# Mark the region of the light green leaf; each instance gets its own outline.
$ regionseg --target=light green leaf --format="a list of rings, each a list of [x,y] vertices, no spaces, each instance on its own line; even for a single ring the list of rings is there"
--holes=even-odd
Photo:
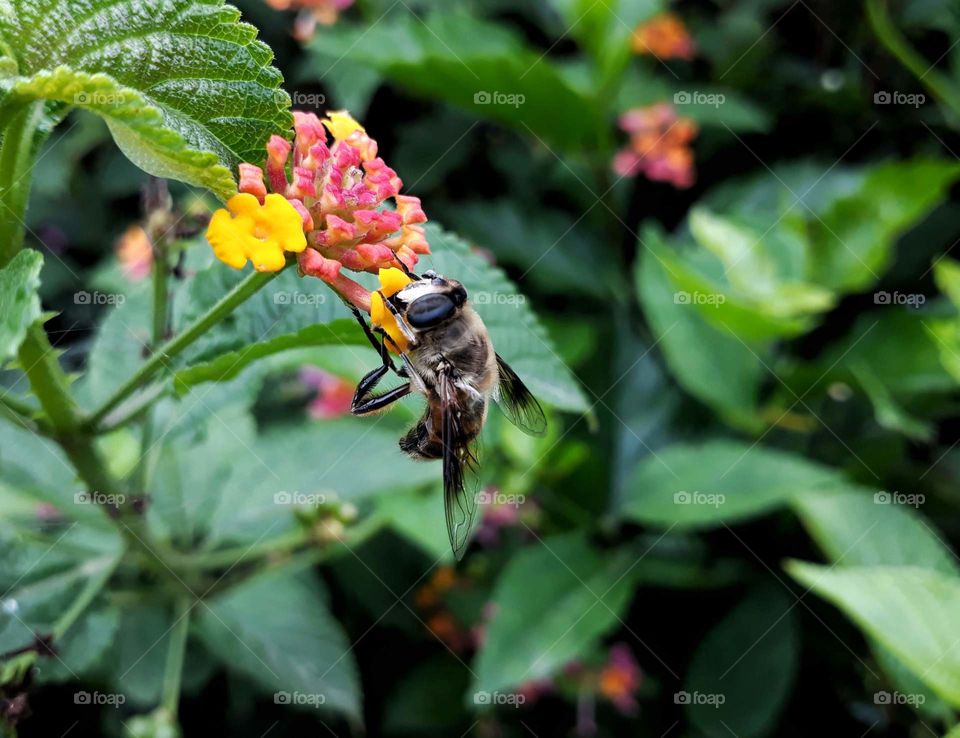
[[[940,696],[955,707],[960,706],[960,652],[957,648],[956,624],[960,619],[960,578],[929,569],[913,566],[882,566],[831,568],[792,560],[786,566],[787,571],[800,582],[837,606],[868,634],[875,639]]]
[[[115,2],[107,0],[9,0],[0,10],[0,36],[5,41],[7,74],[0,84],[0,118],[31,100],[44,100],[85,109],[104,117],[117,144],[135,164],[153,175],[172,178],[205,187],[224,198],[236,191],[232,173],[239,161],[261,161],[266,138],[289,128],[289,97],[279,89],[281,74],[270,65],[272,51],[257,40],[254,27],[238,22],[239,11],[219,0],[172,0],[147,6],[134,0]]]
[[[342,712],[358,720],[361,716],[359,682],[349,644],[340,626],[329,612],[326,594],[319,579],[309,573],[299,574],[269,572],[252,579],[210,602],[198,616],[196,631],[202,641],[227,667],[248,677],[265,692],[275,694],[283,692],[317,697],[323,709]],[[310,710],[314,707],[301,700],[289,700],[292,706]]]
[[[789,453],[739,442],[715,440],[699,445],[679,445],[670,447],[641,461],[627,481],[621,514],[628,518],[655,526],[685,528],[714,527],[758,516],[783,505],[795,495],[841,483],[842,479],[837,472]]]
[[[752,592],[709,632],[696,651],[684,684],[684,710],[690,721],[708,736],[728,736],[732,734],[746,738],[770,734],[790,694],[799,662],[799,635],[793,600],[778,584]]]
[[[922,504],[925,500],[920,496],[885,490],[879,491],[850,487],[831,489],[809,489],[794,495],[789,502],[811,536],[832,562],[845,566],[922,566],[950,574],[960,574],[956,558],[936,532],[909,503]]]
[[[605,632],[615,626],[632,593],[633,583],[629,568],[636,556],[624,549],[606,552],[593,549],[581,534],[570,534],[537,541],[512,558],[496,584],[492,597],[495,613],[486,630],[483,644],[476,660],[474,690],[486,692],[504,691],[527,681],[550,677],[571,660],[585,654]],[[468,703],[473,703],[472,695],[468,695]]]
[[[896,239],[924,216],[943,198],[951,184],[960,174],[960,166],[956,162],[928,159],[885,163],[868,169],[854,192],[835,200],[823,214],[809,222],[813,252],[811,280],[823,286],[846,291],[861,289],[874,283],[890,264]]]
[[[39,275],[43,261],[41,253],[30,249],[19,252],[0,272],[0,366],[15,355],[26,334],[28,327],[40,318],[41,308],[37,291],[40,285]]]

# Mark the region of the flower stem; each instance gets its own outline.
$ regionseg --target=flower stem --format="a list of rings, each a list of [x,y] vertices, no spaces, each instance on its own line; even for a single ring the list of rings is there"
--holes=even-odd
[[[189,600],[186,596],[177,598],[175,603],[174,622],[170,637],[162,686],[162,707],[166,710],[171,721],[175,721],[177,716],[182,675],[189,627],[191,605]]]
[[[943,104],[950,108],[955,115],[960,116],[960,90],[947,78],[934,69],[921,54],[914,49],[895,25],[889,15],[885,0],[866,0],[867,17],[871,27],[878,38],[891,54],[905,67]]]
[[[147,361],[119,388],[93,412],[84,424],[84,428],[96,431],[101,423],[108,414],[162,369],[169,366],[171,361],[202,336],[228,316],[238,307],[280,274],[283,270],[270,273],[252,272],[181,333],[159,347]]]

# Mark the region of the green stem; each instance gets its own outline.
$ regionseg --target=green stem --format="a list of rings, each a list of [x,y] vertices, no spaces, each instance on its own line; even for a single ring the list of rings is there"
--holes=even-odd
[[[34,138],[43,112],[43,103],[35,103],[24,106],[10,118],[3,131],[3,139],[0,148],[0,268],[4,267],[22,247],[24,238],[24,218],[31,184],[34,156],[38,143]]]
[[[70,606],[57,620],[52,629],[53,638],[55,642],[64,636],[69,629],[84,612],[104,586],[123,557],[123,551],[118,555],[106,558],[100,566],[96,574],[90,577],[79,595]],[[91,566],[95,566],[99,562],[91,562]]]
[[[874,32],[884,46],[927,88],[930,93],[953,111],[956,115],[960,116],[960,90],[946,77],[931,67],[926,59],[911,46],[907,40],[895,26],[887,11],[885,0],[866,0],[867,17]]]
[[[94,411],[84,425],[86,429],[97,429],[99,425],[108,414],[163,368],[168,367],[173,359],[225,318],[230,315],[233,311],[280,274],[283,270],[270,273],[252,272],[184,331],[157,349],[150,358],[131,377]]]
[[[174,613],[175,621],[170,637],[162,686],[162,707],[166,710],[171,721],[175,721],[177,717],[182,676],[189,626],[191,605],[188,597],[181,597],[176,600]]]

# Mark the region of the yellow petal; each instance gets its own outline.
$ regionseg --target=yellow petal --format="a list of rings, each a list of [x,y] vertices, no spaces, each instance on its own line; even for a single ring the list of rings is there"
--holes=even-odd
[[[378,292],[373,292],[370,297],[371,301],[370,312],[372,325],[383,329],[393,342],[388,341],[387,346],[394,353],[407,351],[408,343],[406,338],[401,331],[394,317],[385,306],[383,300]]]
[[[322,121],[323,125],[327,128],[336,140],[343,140],[347,138],[356,131],[365,132],[365,129],[352,117],[348,111],[344,110],[342,111],[332,111],[327,113],[327,119]]]
[[[227,202],[227,207],[233,215],[250,214],[255,214],[261,207],[259,200],[254,195],[247,193],[240,193],[230,198]]]
[[[392,296],[398,292],[413,281],[402,270],[391,267],[391,268],[380,268],[378,274],[383,294],[388,297]]]

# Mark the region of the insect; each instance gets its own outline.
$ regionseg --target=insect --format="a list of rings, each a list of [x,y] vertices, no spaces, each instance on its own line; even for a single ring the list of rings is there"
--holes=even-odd
[[[381,355],[382,365],[365,375],[359,382],[352,402],[351,413],[361,416],[377,412],[412,392],[423,394],[428,403],[421,420],[399,440],[401,450],[418,460],[441,459],[447,532],[453,552],[459,561],[467,546],[475,519],[478,481],[478,438],[486,421],[489,401],[496,400],[509,420],[531,435],[543,435],[547,425],[541,406],[514,371],[496,353],[483,321],[472,307],[463,284],[429,270],[418,276],[404,269],[411,282],[390,297],[379,294],[408,345],[400,352],[395,341],[381,328],[371,329],[358,309],[351,308],[372,345]],[[405,384],[380,394],[374,393],[379,382],[390,371],[408,380]],[[397,367],[390,354],[388,343],[398,350],[402,366]]]

